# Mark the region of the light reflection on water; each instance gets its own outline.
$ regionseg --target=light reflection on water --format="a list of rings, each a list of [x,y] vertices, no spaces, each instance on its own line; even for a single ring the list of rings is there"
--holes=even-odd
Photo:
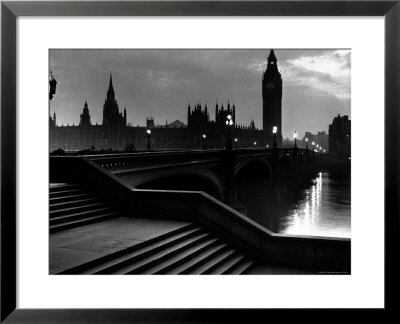
[[[262,183],[253,183],[245,187],[239,188],[239,200],[245,204],[248,210],[247,216],[276,233],[303,235],[338,237],[351,237],[351,193],[350,178],[334,177],[327,172],[321,172],[313,180],[311,184],[295,192],[269,189]]]

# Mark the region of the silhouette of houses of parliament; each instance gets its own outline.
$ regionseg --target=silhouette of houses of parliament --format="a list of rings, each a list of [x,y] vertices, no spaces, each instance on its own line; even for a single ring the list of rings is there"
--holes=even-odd
[[[189,104],[187,108],[187,125],[177,120],[173,123],[162,125],[155,125],[153,117],[147,117],[145,126],[128,126],[126,108],[121,113],[116,99],[111,75],[106,98],[103,108],[103,125],[91,125],[88,103],[85,102],[79,125],[57,125],[55,112],[49,117],[50,133],[50,152],[58,149],[74,151],[93,148],[98,149],[105,149],[124,150],[128,148],[134,148],[138,150],[146,150],[148,138],[146,131],[151,128],[151,148],[159,150],[164,149],[203,148],[225,148],[227,137],[227,127],[225,123],[228,115],[232,116],[233,123],[232,128],[233,145],[239,147],[260,146],[265,147],[268,143],[271,148],[273,141],[272,126],[278,126],[277,140],[279,147],[282,142],[281,117],[282,81],[281,76],[277,68],[277,60],[272,49],[268,58],[268,65],[263,75],[262,82],[263,106],[263,123],[264,131],[256,128],[253,120],[247,127],[236,122],[236,108],[234,103],[225,105],[216,103],[214,120],[210,120],[210,112],[207,106],[202,106],[199,102],[193,106]]]
[[[351,150],[351,122],[347,115],[343,116],[338,115],[338,116],[334,118],[332,124],[329,125],[329,152],[333,154],[343,155],[350,156]]]

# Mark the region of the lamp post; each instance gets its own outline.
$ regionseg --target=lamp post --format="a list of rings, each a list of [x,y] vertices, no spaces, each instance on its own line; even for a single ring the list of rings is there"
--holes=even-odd
[[[57,82],[54,78],[52,74],[52,71],[50,71],[49,84],[49,99],[52,100],[53,98],[53,96],[56,92],[56,88]]]
[[[235,146],[236,147],[237,147],[238,139],[239,138],[234,138]]]
[[[151,147],[150,145],[151,141],[151,130],[149,129],[146,130],[147,142],[147,150],[150,151]]]
[[[308,138],[305,138],[306,144],[306,149],[308,152]]]
[[[313,140],[312,145],[313,154],[315,151],[315,143]]]
[[[294,148],[297,149],[297,132],[295,131],[293,135],[294,139]]]
[[[277,126],[274,126],[273,129],[274,138],[273,147],[275,150],[277,147],[277,140],[276,135],[278,128]]]
[[[203,142],[203,149],[206,150],[206,136],[207,138],[206,134],[202,134]]]
[[[227,116],[226,124],[228,128],[228,135],[227,146],[227,150],[232,150],[231,132],[231,128],[233,124],[232,116],[229,113]]]

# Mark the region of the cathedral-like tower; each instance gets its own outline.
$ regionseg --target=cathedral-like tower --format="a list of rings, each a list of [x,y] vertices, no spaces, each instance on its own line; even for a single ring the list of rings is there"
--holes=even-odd
[[[115,93],[113,87],[112,79],[112,75],[110,73],[109,89],[108,87],[107,96],[103,108],[103,126],[126,126],[126,109],[123,116],[119,111],[119,107],[117,102],[115,99]]]
[[[265,144],[273,144],[273,135],[272,131],[274,126],[278,127],[277,134],[277,140],[279,147],[282,142],[282,80],[280,72],[278,71],[277,60],[273,50],[271,50],[269,55],[267,68],[263,74],[262,83],[263,111],[263,129],[265,133]]]
[[[79,126],[85,126],[83,127],[91,126],[91,120],[88,107],[87,100],[84,105],[83,112],[80,116],[80,121]]]

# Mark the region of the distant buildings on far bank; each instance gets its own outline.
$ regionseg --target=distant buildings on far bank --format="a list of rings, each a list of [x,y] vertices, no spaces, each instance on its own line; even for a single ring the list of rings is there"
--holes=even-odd
[[[347,115],[343,116],[338,115],[338,116],[334,118],[332,124],[329,125],[329,152],[333,154],[349,156],[350,158],[351,148],[351,121]]]
[[[316,134],[306,131],[302,139],[297,141],[297,146],[301,148],[306,148],[308,142],[308,148],[312,150],[312,143],[314,142],[315,149],[322,147],[326,154],[328,152],[337,155],[350,156],[351,150],[351,121],[347,115],[341,116],[340,114],[334,118],[329,127],[329,131],[328,135],[325,131],[321,131]],[[292,139],[287,138],[283,140],[283,147],[291,147],[295,144]]]
[[[305,148],[306,146],[306,139],[308,139],[308,148],[312,150],[312,144],[314,141],[315,145],[315,149],[318,146],[323,148],[327,153],[329,150],[329,138],[328,134],[324,131],[322,131],[315,134],[310,133],[312,132],[305,132],[305,134],[301,141],[299,146]]]

